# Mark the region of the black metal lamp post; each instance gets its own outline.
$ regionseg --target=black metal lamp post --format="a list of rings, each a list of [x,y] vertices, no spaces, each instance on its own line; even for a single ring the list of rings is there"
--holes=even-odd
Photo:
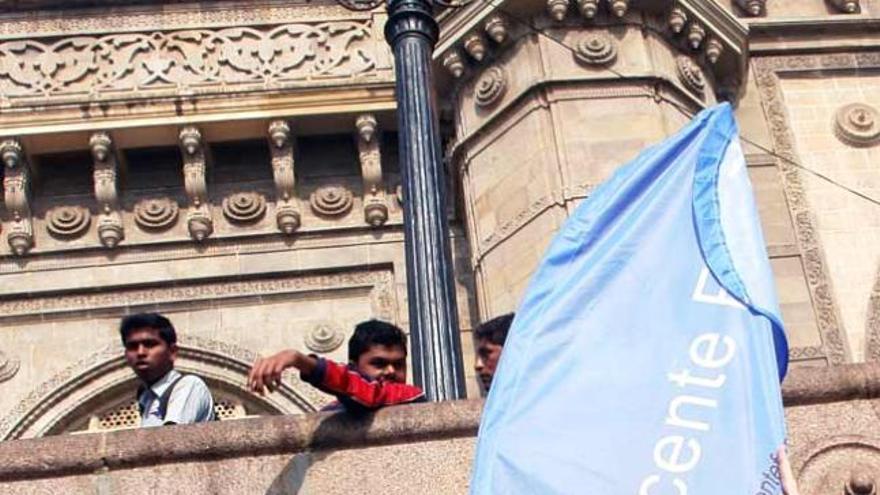
[[[424,389],[429,400],[433,401],[465,398],[465,386],[446,208],[446,184],[441,157],[441,146],[431,66],[431,55],[439,34],[439,27],[432,14],[432,2],[428,0],[388,0],[387,7],[389,18],[385,27],[385,36],[394,53],[398,110],[400,152],[404,199],[404,217],[409,316],[412,339],[412,358],[415,383]],[[337,0],[350,9],[373,8],[378,4],[368,0]]]

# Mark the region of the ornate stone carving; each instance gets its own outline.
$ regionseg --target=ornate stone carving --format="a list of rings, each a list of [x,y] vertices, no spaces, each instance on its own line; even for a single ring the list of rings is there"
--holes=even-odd
[[[198,242],[202,242],[213,233],[213,222],[211,217],[207,212],[207,207],[203,205],[202,207],[191,209],[187,216],[187,222],[188,230],[192,238]]]
[[[338,348],[342,343],[344,339],[344,334],[341,328],[333,322],[327,321],[322,321],[317,324],[305,335],[304,340],[306,347],[313,351],[320,353],[328,353]]]
[[[49,210],[46,214],[46,227],[50,234],[56,237],[65,238],[72,238],[80,236],[87,230],[91,222],[91,214],[88,209],[80,206],[59,206]]]
[[[780,157],[778,164],[785,194],[802,258],[807,281],[825,354],[831,364],[842,364],[847,361],[844,341],[842,335],[839,316],[833,300],[827,271],[816,234],[811,211],[807,201],[800,169],[791,163],[799,163],[783,98],[777,73],[793,70],[826,68],[830,70],[839,69],[857,69],[856,61],[849,57],[842,58],[831,54],[819,56],[771,57],[759,58],[754,61],[755,77],[765,109],[775,150]],[[880,61],[870,62],[858,63],[859,68],[880,68]]]
[[[213,225],[210,207],[207,203],[207,189],[206,176],[208,156],[206,147],[201,133],[197,127],[188,126],[181,129],[179,136],[179,142],[183,157],[184,186],[190,201],[190,210],[187,216],[188,229],[192,238],[198,242],[202,241],[213,233]]]
[[[764,12],[766,0],[736,0],[738,5],[750,16],[755,17],[762,15]]]
[[[564,20],[567,14],[570,3],[570,0],[547,0],[547,8],[548,12],[552,19],[556,20],[558,22]]]
[[[687,15],[685,11],[679,7],[673,7],[670,12],[668,19],[668,24],[670,29],[673,33],[678,34],[682,32],[686,24],[688,19]]]
[[[487,51],[487,48],[482,35],[478,33],[472,33],[464,38],[463,45],[466,52],[476,61],[482,61]]]
[[[295,180],[293,140],[289,124],[283,120],[277,120],[270,123],[269,134],[274,183],[276,188],[276,223],[279,230],[288,235],[296,231],[301,223],[301,219],[297,200],[295,196]]]
[[[87,95],[91,98],[123,92],[176,93],[198,87],[199,91],[227,91],[233,88],[261,88],[315,78],[349,77],[374,70],[376,62],[372,23],[368,20],[275,25],[262,28],[240,26],[221,29],[202,29],[124,33],[97,37],[80,35],[43,41],[32,39],[13,40],[0,43],[0,80],[7,97]]]
[[[502,68],[497,66],[486,68],[475,83],[474,92],[475,101],[478,107],[488,107],[498,102],[506,92],[507,86],[506,74]]]
[[[610,0],[610,9],[613,15],[619,18],[624,16],[628,10],[629,6],[629,0]]]
[[[700,24],[696,22],[693,22],[689,25],[687,37],[688,43],[691,48],[695,50],[699,48],[706,36],[706,31],[704,27]]]
[[[239,192],[224,198],[222,205],[223,213],[231,222],[240,223],[249,223],[256,222],[264,216],[266,209],[266,201],[263,195],[256,192]]]
[[[497,43],[500,44],[506,40],[508,36],[508,29],[507,22],[501,15],[494,15],[489,18],[484,25],[484,29],[488,36]]]
[[[0,350],[0,383],[11,379],[17,372],[19,370],[20,364],[19,360],[10,357]]]
[[[722,53],[724,48],[722,43],[716,38],[710,37],[706,43],[705,50],[706,58],[713,64],[717,63]]]
[[[105,247],[114,248],[124,239],[124,230],[121,216],[118,212],[118,172],[120,167],[118,157],[110,135],[105,132],[98,132],[91,135],[89,142],[90,149],[94,160],[93,177],[95,196],[99,204],[98,225],[98,238]]]
[[[837,8],[840,12],[848,14],[858,13],[860,10],[860,4],[859,0],[830,0],[833,6]]]
[[[880,112],[875,108],[865,103],[853,103],[844,106],[835,113],[834,124],[834,134],[845,143],[856,147],[871,146],[880,143]]]
[[[679,78],[688,88],[702,96],[706,86],[706,80],[701,68],[687,56],[681,55],[676,58],[676,67]]]
[[[316,214],[329,217],[336,216],[341,216],[347,213],[352,208],[353,202],[353,197],[351,191],[342,186],[325,186],[319,188],[310,195],[310,204],[312,209]]]
[[[615,41],[609,36],[603,33],[593,32],[582,36],[576,43],[574,56],[577,61],[589,65],[605,65],[611,63],[616,59],[618,50]]]
[[[587,19],[593,19],[596,15],[598,11],[598,0],[577,0],[577,4],[580,11],[583,16]]]
[[[149,230],[160,230],[169,228],[176,223],[179,211],[178,203],[170,198],[162,197],[164,198],[149,198],[139,201],[134,207],[135,222],[144,229]]]
[[[362,173],[364,194],[364,216],[367,223],[375,228],[384,224],[388,218],[388,209],[385,203],[385,195],[381,164],[381,153],[379,141],[377,134],[377,121],[373,115],[368,114],[357,117],[355,124],[358,134],[357,142]]]
[[[443,57],[442,62],[443,66],[456,78],[459,78],[463,75],[465,68],[464,62],[460,54],[457,50],[452,50]]]
[[[25,255],[30,250],[34,243],[30,201],[30,168],[21,143],[14,139],[6,139],[0,143],[0,154],[5,168],[3,182],[5,203],[7,211],[10,217],[9,230],[7,234],[7,241],[14,254],[21,256]]]

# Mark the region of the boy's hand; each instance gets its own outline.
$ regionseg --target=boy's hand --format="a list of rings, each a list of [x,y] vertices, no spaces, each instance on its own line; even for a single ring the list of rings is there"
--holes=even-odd
[[[263,395],[266,389],[271,393],[281,385],[282,373],[286,368],[293,367],[299,367],[302,355],[297,350],[285,350],[266,358],[258,358],[251,369],[248,378],[248,388],[254,392]]]

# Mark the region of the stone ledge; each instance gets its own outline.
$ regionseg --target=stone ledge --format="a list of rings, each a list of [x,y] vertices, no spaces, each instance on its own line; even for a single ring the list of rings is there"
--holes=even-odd
[[[468,400],[392,407],[361,418],[354,418],[344,414],[319,413],[300,416],[278,416],[237,420],[205,424],[78,435],[67,435],[0,443],[0,479],[11,481],[89,474],[163,464],[300,453],[308,451],[329,451],[460,438],[476,437],[483,400]],[[829,368],[792,368],[783,386],[784,401],[787,407],[880,398],[880,364],[852,364]]]
[[[336,450],[357,447],[410,443],[476,436],[483,401],[454,401],[449,402],[401,406],[382,410],[372,415],[356,418],[343,414],[321,413],[298,416],[280,416],[227,421],[214,423],[77,435],[67,435],[5,442],[0,445],[0,478],[7,481],[94,473],[100,470],[128,469],[132,467],[167,463],[279,454],[293,454],[309,450]]]

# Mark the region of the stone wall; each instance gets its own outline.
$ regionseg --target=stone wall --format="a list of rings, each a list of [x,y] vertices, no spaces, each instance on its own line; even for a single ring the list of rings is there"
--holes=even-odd
[[[177,493],[181,485],[191,494],[397,494],[428,493],[440,495],[466,494],[482,401],[460,401],[388,408],[361,420],[327,413],[225,421],[199,425],[51,437],[0,443],[0,493],[8,495],[101,493],[107,495],[145,493]],[[804,368],[791,370],[784,387],[792,464],[803,495],[844,494],[867,495],[864,486],[880,483],[880,437],[875,426],[880,416],[880,366],[851,365],[831,368]]]

